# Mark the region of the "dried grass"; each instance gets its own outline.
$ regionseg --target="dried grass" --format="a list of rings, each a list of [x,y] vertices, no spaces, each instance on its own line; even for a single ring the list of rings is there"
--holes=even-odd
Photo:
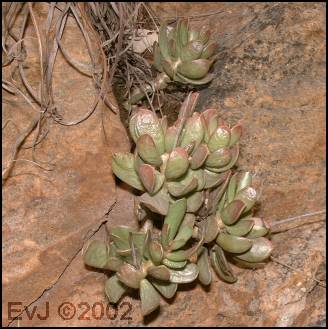
[[[22,98],[34,110],[35,115],[24,131],[18,133],[16,140],[12,142],[13,147],[7,163],[2,169],[2,183],[6,181],[14,165],[19,149],[24,148],[32,148],[32,160],[27,160],[47,170],[51,170],[55,167],[50,163],[44,163],[36,157],[35,147],[46,138],[51,121],[66,126],[77,125],[86,120],[94,113],[99,102],[103,101],[115,114],[119,111],[118,104],[107,96],[114,82],[123,85],[125,93],[122,97],[128,98],[132,88],[146,83],[152,79],[153,75],[149,62],[141,55],[134,53],[131,46],[138,30],[144,28],[158,30],[158,23],[145,3],[139,2],[94,2],[80,3],[66,2],[58,3],[52,2],[48,3],[49,9],[46,19],[41,21],[34,9],[35,3],[29,2],[16,3],[12,1],[2,4],[2,50],[3,56],[2,67],[10,66],[11,75],[8,79],[2,78],[2,84],[3,92],[13,94]],[[72,67],[82,74],[92,78],[97,94],[91,106],[85,114],[80,118],[70,121],[65,120],[57,108],[53,93],[52,73],[59,50]],[[61,42],[69,15],[73,17],[76,24],[81,31],[90,57],[90,64],[86,65],[79,62],[70,55]],[[29,51],[25,44],[25,34],[29,21],[33,26],[37,38],[40,63],[40,93],[33,88],[25,73],[24,65]],[[25,145],[27,138],[34,135],[32,145]],[[19,78],[15,80],[13,76],[14,72],[18,72]],[[152,103],[154,96],[148,101]],[[18,30],[18,36],[14,33]]]

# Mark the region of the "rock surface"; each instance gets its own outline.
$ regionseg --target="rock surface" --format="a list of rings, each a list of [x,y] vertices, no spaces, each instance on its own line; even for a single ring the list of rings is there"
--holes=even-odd
[[[51,122],[48,134],[44,141],[37,146],[35,154],[38,160],[55,164],[55,170],[49,171],[43,170],[30,162],[17,162],[3,188],[3,224],[2,228],[3,246],[3,307],[2,320],[5,325],[8,320],[8,302],[20,302],[24,305],[29,305],[56,282],[64,270],[81,249],[85,240],[102,224],[105,215],[116,201],[116,191],[115,180],[111,172],[111,155],[118,147],[129,150],[128,138],[118,116],[111,113],[108,108],[101,104],[90,118],[79,125],[68,127]],[[53,74],[54,94],[58,107],[58,112],[67,120],[74,120],[83,116],[91,105],[96,93],[92,80],[80,74],[68,64],[59,51]],[[10,120],[3,131],[3,169],[6,165],[14,143],[20,131],[26,128],[36,114],[23,99],[4,92],[3,122]],[[26,46],[28,50],[25,73],[32,86],[37,90],[40,79],[37,42],[33,28],[30,24],[26,32]],[[82,34],[73,19],[69,19],[62,42],[73,57],[79,61],[89,63],[89,56],[82,42]],[[50,5],[40,3],[35,9],[39,19],[44,19]],[[24,149],[19,152],[18,159],[31,159],[31,149]],[[105,143],[101,122],[102,117],[109,142]],[[24,145],[31,145],[32,137]],[[10,75],[7,69],[4,74]],[[75,47],[76,43],[82,47]]]
[[[109,168],[110,154],[114,146],[125,151],[129,146],[121,141],[124,135],[119,124],[111,114],[108,132],[113,132],[110,148],[102,145],[99,118],[95,115],[85,122],[85,130],[57,127],[51,133],[58,146],[47,150],[61,156],[56,173],[33,171],[53,182],[48,184],[39,178],[19,176],[10,178],[4,189],[4,224],[3,228],[4,246],[4,290],[3,307],[10,301],[19,301],[26,305],[32,303],[19,319],[11,322],[12,326],[220,326],[322,326],[325,322],[326,290],[309,277],[325,280],[325,207],[325,23],[325,5],[321,3],[153,3],[154,10],[163,17],[213,13],[208,19],[220,46],[220,57],[214,68],[215,78],[209,87],[201,92],[198,110],[208,107],[218,107],[227,122],[233,124],[241,120],[244,127],[239,168],[256,174],[261,195],[258,214],[272,224],[282,219],[321,211],[321,214],[304,217],[302,223],[309,224],[273,235],[272,239],[275,246],[274,259],[299,270],[294,271],[272,261],[263,269],[252,271],[234,267],[239,281],[231,286],[215,278],[210,289],[205,289],[198,282],[182,287],[172,301],[162,301],[161,309],[142,320],[140,313],[140,306],[136,293],[123,297],[117,308],[108,305],[103,290],[106,277],[103,273],[85,268],[79,251],[84,242],[83,235],[89,230],[98,230],[93,239],[106,239],[106,226],[100,224],[107,219],[107,225],[133,224],[133,197],[127,189],[118,189],[116,204],[107,216],[103,217],[115,200],[114,182]],[[84,87],[72,104],[77,113],[90,98]],[[58,307],[65,302],[73,303],[76,313],[71,313],[69,307]],[[40,320],[49,305],[49,316]],[[6,310],[3,314],[3,323],[8,323]],[[40,315],[29,319],[33,310]],[[200,19],[194,19],[193,24],[200,24]],[[66,174],[72,170],[72,179]]]

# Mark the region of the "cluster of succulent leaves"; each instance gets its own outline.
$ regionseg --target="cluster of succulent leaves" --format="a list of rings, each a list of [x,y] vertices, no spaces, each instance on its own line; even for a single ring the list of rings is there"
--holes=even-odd
[[[196,86],[208,84],[213,78],[213,74],[209,73],[210,68],[216,59],[216,55],[217,46],[216,42],[210,40],[210,31],[205,25],[198,29],[194,29],[190,28],[188,20],[178,20],[175,27],[170,29],[165,22],[161,25],[157,42],[153,43],[153,64],[156,70],[160,72],[152,83],[141,88],[137,88],[133,90],[130,96],[130,104],[135,104],[145,96],[145,93],[150,93],[154,90],[161,90],[166,88],[169,82],[174,82],[179,84]],[[126,108],[129,108],[128,103],[124,103]]]
[[[163,24],[160,29],[158,41],[154,43],[153,54],[154,52],[154,65],[157,70],[161,72],[165,72],[170,79],[180,83],[198,85],[206,84],[212,80],[213,75],[208,72],[215,59],[215,54],[217,46],[215,42],[210,42],[210,30],[205,26],[197,30],[189,28],[187,20],[179,20],[175,28],[168,30],[167,24]]]
[[[182,110],[176,122],[169,128],[165,117],[159,119],[154,112],[141,108],[132,115],[129,124],[129,131],[136,145],[134,153],[118,153],[113,156],[112,170],[118,178],[141,192],[136,198],[135,213],[140,223],[144,223],[157,216],[161,225],[161,232],[145,226],[138,231],[125,226],[114,227],[110,230],[109,243],[94,241],[89,245],[84,254],[84,260],[87,265],[116,272],[107,282],[105,290],[110,302],[116,303],[128,288],[140,289],[142,315],[147,315],[160,305],[160,295],[166,298],[172,298],[177,289],[177,285],[191,282],[198,278],[202,284],[209,285],[212,281],[212,268],[222,280],[233,284],[237,279],[228,260],[247,268],[257,268],[263,266],[272,252],[272,246],[267,237],[270,229],[262,219],[253,217],[254,204],[257,198],[250,173],[232,173],[239,154],[239,141],[242,130],[240,124],[230,127],[221,120],[217,109],[208,109],[201,113],[196,112],[192,114]]]

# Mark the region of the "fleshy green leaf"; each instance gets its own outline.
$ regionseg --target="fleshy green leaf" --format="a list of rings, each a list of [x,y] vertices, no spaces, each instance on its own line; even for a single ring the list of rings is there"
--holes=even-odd
[[[234,274],[231,267],[227,261],[223,251],[220,247],[216,245],[211,249],[210,253],[211,263],[213,268],[220,278],[229,283],[233,283],[237,281],[237,279]]]
[[[209,139],[208,143],[208,147],[211,153],[221,148],[223,148],[229,146],[230,140],[230,131],[227,127],[221,126],[220,126],[213,132]]]
[[[166,193],[163,189],[158,192],[155,195],[151,196],[147,193],[144,193],[139,199],[140,203],[142,204],[150,210],[154,212],[162,215],[166,215],[168,213],[169,205],[169,198],[167,193]]]
[[[182,49],[180,58],[181,58],[182,61],[190,61],[198,59],[201,57],[204,47],[202,43],[198,40],[193,40],[195,41],[191,41]]]
[[[171,152],[173,149],[175,140],[178,133],[178,130],[176,126],[172,126],[168,128],[166,133],[165,136],[165,151],[167,152]]]
[[[135,149],[134,154],[134,168],[136,172],[138,172],[141,165],[146,163],[142,160],[137,151],[137,149]]]
[[[132,232],[131,234],[130,245],[133,241],[134,246],[136,249],[138,253],[138,256],[141,257],[144,255],[145,246],[146,240],[145,242],[146,237],[146,233],[141,231],[139,232]],[[130,247],[132,248],[131,244]]]
[[[124,182],[128,184],[133,187],[142,191],[144,190],[144,188],[135,169],[134,158],[133,154],[127,153],[117,153],[113,155],[112,166],[112,170],[115,175]]]
[[[257,195],[255,189],[251,187],[246,187],[238,192],[235,198],[235,200],[240,200],[245,203],[246,207],[244,210],[244,212],[246,212],[251,209],[254,205],[255,204]]]
[[[175,69],[172,63],[170,62],[172,61],[162,60],[162,66],[166,74],[172,79],[174,78],[175,74]]]
[[[196,178],[198,183],[196,190],[197,191],[203,191],[205,186],[205,182],[204,171],[205,170],[199,169],[195,170],[190,170],[188,173],[191,177]]]
[[[208,199],[208,206],[207,204],[209,214],[212,214],[216,212],[217,206],[220,200],[225,192],[228,185],[231,174],[231,171],[228,171],[225,176],[225,181],[220,185],[210,192]]]
[[[149,278],[149,280],[154,287],[160,292],[162,296],[169,299],[173,297],[175,294],[177,290],[178,285],[175,283],[167,282],[158,280],[154,278]]]
[[[200,79],[204,78],[207,74],[209,70],[212,63],[212,62],[206,59],[195,59],[197,60],[189,61],[185,61],[181,63],[178,67],[178,72],[182,75],[190,79]]]
[[[114,275],[106,281],[105,286],[105,292],[108,298],[110,303],[112,303],[116,304],[122,296],[126,290],[126,288],[119,280],[116,275]]]
[[[231,128],[231,137],[229,146],[231,147],[232,146],[238,143],[240,139],[242,132],[242,126],[239,124],[238,124]]]
[[[161,188],[163,184],[165,179],[163,175],[152,167],[152,166],[146,164],[142,164],[139,169],[139,176],[142,182],[142,183],[148,192],[152,195],[157,193]]]
[[[156,308],[160,306],[160,296],[159,294],[152,285],[147,279],[143,279],[140,283],[140,289],[141,307],[142,315],[145,316],[149,314],[155,310]]]
[[[214,215],[210,215],[212,216],[208,216],[205,221],[205,243],[208,243],[214,240],[217,236],[220,230],[219,222],[217,217]]]
[[[214,173],[205,169],[204,171],[205,185],[204,187],[205,189],[212,188],[216,187],[221,184],[226,180],[228,174],[231,175],[231,173],[232,172],[228,171],[224,173]]]
[[[182,148],[189,144],[193,142],[195,142],[195,147],[199,147],[197,146],[202,142],[204,134],[204,129],[203,122],[201,118],[199,113],[195,112],[190,118],[188,118],[185,124],[184,131],[180,144]]]
[[[176,250],[181,248],[188,242],[184,239],[176,239],[172,241],[171,242],[169,248],[171,250]]]
[[[241,253],[245,252],[251,248],[252,246],[252,240],[243,237],[239,237],[224,233],[220,233],[217,238],[216,241],[219,246],[226,251],[232,253]]]
[[[187,261],[178,261],[180,262],[170,260],[165,258],[163,260],[163,264],[172,269],[179,269],[184,268],[187,263]]]
[[[168,120],[166,115],[164,115],[160,120],[161,126],[164,134],[165,136],[168,126]]]
[[[131,227],[120,225],[122,226],[117,226],[110,229],[110,234],[109,232],[110,238],[114,243],[117,249],[126,249],[130,248],[129,240],[129,236],[130,232],[133,232],[133,229]]]
[[[149,268],[147,272],[148,272],[149,275],[155,278],[160,280],[169,281],[170,277],[170,273],[169,269],[165,266],[164,265],[160,265],[158,266],[154,266]]]
[[[191,79],[182,75],[177,72],[175,77],[174,80],[185,84],[198,85],[203,85],[208,83],[212,81],[214,77],[214,75],[209,73],[203,78],[201,79]]]
[[[97,268],[105,268],[109,258],[109,246],[105,243],[101,241],[93,240],[88,246],[83,256],[84,262],[86,265]]]
[[[271,254],[273,249],[272,243],[267,239],[262,237],[251,240],[252,241],[253,241],[252,247],[248,251],[241,255],[236,256],[237,258],[250,263],[262,262],[270,257]]]
[[[124,249],[118,249],[116,250],[117,254],[121,256],[130,259],[128,260],[133,259],[129,256],[131,256],[132,252],[131,248],[128,248]],[[129,263],[131,263],[130,260]]]
[[[221,168],[227,165],[231,160],[231,153],[229,149],[227,148],[222,148],[217,150],[212,153],[211,152],[207,158],[205,163],[208,168]]]
[[[221,218],[223,222],[227,225],[232,225],[239,219],[241,214],[244,210],[246,206],[244,202],[240,200],[234,200],[225,207],[221,212]]]
[[[129,124],[129,130],[132,137],[136,144],[140,136],[147,134],[151,136],[155,144],[157,150],[160,155],[164,153],[164,136],[160,121],[159,120],[155,113],[150,110],[141,108],[136,111],[131,117]]]
[[[216,214],[219,215],[220,215],[220,214],[224,208],[224,207],[226,203],[227,195],[227,191],[225,191],[225,192],[221,198],[221,200],[220,200],[218,205]]]
[[[196,169],[200,168],[205,162],[209,153],[209,152],[208,148],[206,144],[200,144],[195,150],[192,155],[191,164],[191,169],[195,170]]]
[[[139,137],[136,144],[138,153],[140,156],[145,162],[150,164],[156,167],[160,166],[162,164],[162,160],[159,154],[154,141],[152,137],[148,134],[144,134]]]
[[[253,226],[254,226],[254,221],[250,219],[244,219],[246,220],[241,220],[236,223],[235,225],[227,226],[226,227],[227,232],[232,235],[239,236],[244,236],[251,231]]]
[[[208,109],[203,112],[202,112],[201,116],[203,117],[205,128],[205,134],[204,139],[206,143],[209,141],[210,136],[214,133],[218,126],[218,117],[219,115],[218,110],[214,109]]]
[[[169,43],[167,33],[167,26],[165,23],[161,25],[159,32],[159,38],[158,36],[159,43],[159,47],[162,57],[166,60],[170,60],[169,45]]]
[[[188,40],[188,21],[185,19],[178,21],[177,30],[177,37],[178,37],[181,44],[181,46],[185,46],[187,44]]]
[[[188,34],[188,40],[191,41],[198,39],[199,33],[199,31],[195,30],[190,30]]]
[[[148,218],[144,223],[142,228],[143,232],[145,232],[144,246],[144,250],[143,255],[146,259],[150,260],[151,259],[150,255],[149,246],[152,239],[151,234],[152,223]]]
[[[161,262],[163,258],[164,254],[163,248],[160,242],[156,240],[152,240],[149,244],[149,251],[151,259],[155,265],[159,265]]]
[[[165,179],[164,175],[159,172],[156,169],[155,174],[156,176],[155,185],[152,195],[153,195],[159,192],[159,191],[162,187],[164,183]]]
[[[184,146],[183,147],[187,152],[189,156],[193,150],[195,146],[195,142],[194,141],[192,142],[191,143]]]
[[[177,233],[180,225],[183,219],[186,212],[187,202],[188,201],[184,198],[176,201],[170,205],[168,213],[164,221],[164,224],[167,224],[170,231],[169,232],[169,241],[173,240]]]
[[[229,203],[233,201],[235,197],[237,185],[237,174],[233,174],[231,178],[228,186],[227,193],[227,200]]]
[[[210,269],[209,262],[208,252],[207,248],[203,247],[197,261],[197,265],[199,270],[199,274],[198,276],[201,283],[205,285],[209,285],[211,283],[212,279],[212,274]]]
[[[238,159],[239,153],[239,147],[237,143],[231,150],[231,158],[230,162],[226,165],[222,167],[218,168],[208,166],[207,169],[213,172],[214,172],[218,173],[223,172],[228,170],[234,166]]]
[[[173,61],[178,58],[177,44],[175,40],[169,38],[169,49],[171,58]]]
[[[179,178],[180,177],[185,174],[188,169],[189,165],[188,154],[186,150],[180,147],[177,147],[171,152],[166,165],[165,172],[165,177],[170,180]]]
[[[193,213],[199,210],[199,209],[202,205],[204,200],[204,196],[203,192],[195,192],[188,197],[187,198],[187,210],[185,211]]]
[[[170,270],[171,275],[170,276],[170,281],[173,283],[178,283],[176,284],[185,283],[189,283],[193,281],[197,278],[199,272],[198,268],[195,264],[191,263],[189,263],[184,269],[180,270]]]
[[[201,40],[205,45],[208,41],[210,36],[210,31],[207,26],[203,25],[205,26],[202,26],[199,32],[199,37],[198,35],[199,40]]]
[[[269,228],[267,227],[266,226],[262,219],[258,218],[250,218],[253,220],[254,224],[251,231],[246,235],[247,238],[252,239],[262,237],[269,233]]]
[[[123,260],[117,257],[111,256],[108,259],[107,263],[105,267],[105,269],[106,269],[117,272],[122,265],[123,264]]]
[[[170,229],[168,225],[169,224],[164,223],[162,228],[161,235],[161,243],[163,247],[164,250],[168,250],[169,244],[169,233]]]
[[[156,179],[155,170],[151,165],[146,164],[142,164],[139,169],[139,176],[141,180],[143,185],[149,193],[153,193],[155,188]]]
[[[237,190],[236,192],[238,193],[240,191],[251,186],[252,182],[252,174],[251,176],[250,172],[247,172],[243,173],[239,180]]]
[[[213,42],[209,43],[203,50],[201,56],[201,58],[207,59],[214,55],[217,49],[217,43]]]
[[[171,195],[175,197],[182,197],[195,190],[198,186],[198,182],[197,178],[191,176],[187,179],[179,182],[168,182],[167,185],[168,190]]]
[[[190,248],[186,250],[183,250],[173,251],[166,254],[166,258],[173,261],[178,262],[183,261],[189,259],[192,255],[196,253],[201,246],[203,242],[204,239],[200,239],[195,245]]]
[[[131,264],[125,263],[126,264],[122,265],[116,275],[117,275],[118,279],[122,282],[127,286],[131,288],[138,289],[140,285],[140,283],[143,279],[145,275],[144,274],[143,272],[138,270],[133,266]]]
[[[175,238],[177,240],[183,240],[188,241],[192,236],[193,229],[196,218],[195,215],[186,213],[188,214],[185,214],[184,218],[179,228],[179,230]]]

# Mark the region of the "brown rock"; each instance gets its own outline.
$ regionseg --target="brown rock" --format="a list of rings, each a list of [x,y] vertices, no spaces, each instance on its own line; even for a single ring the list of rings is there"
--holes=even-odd
[[[316,285],[307,275],[315,275],[319,277],[323,260],[322,247],[324,240],[324,231],[321,224],[315,224],[305,229],[299,228],[274,236],[273,241],[276,247],[274,255],[278,260],[301,270],[295,273],[278,264],[271,262],[264,269],[253,271],[233,267],[238,277],[237,283],[231,285],[222,282],[214,274],[214,281],[209,289],[203,287],[197,282],[184,286],[180,286],[177,295],[170,301],[162,300],[160,309],[142,320],[140,309],[140,302],[135,291],[123,296],[116,308],[108,303],[104,294],[104,283],[107,276],[103,273],[84,268],[80,252],[57,283],[36,302],[28,308],[30,314],[34,308],[39,315],[45,315],[49,307],[49,317],[45,320],[40,320],[36,315],[31,321],[25,311],[19,321],[19,326],[83,326],[141,326],[145,325],[160,326],[287,326],[294,324],[306,325],[314,323],[323,318],[325,289]],[[103,225],[93,238],[103,240],[107,238]],[[70,303],[70,308],[75,310],[74,315],[66,308],[66,316],[71,319],[64,320],[63,302]],[[132,209],[125,208],[126,224],[132,213]],[[11,325],[18,326],[18,320]],[[118,224],[125,223],[120,220]]]
[[[93,115],[87,120],[79,125],[69,127],[50,122],[49,132],[43,143],[38,145],[35,152],[38,160],[53,163],[56,167],[51,171],[43,170],[29,162],[17,162],[3,188],[3,323],[7,323],[7,310],[8,302],[20,302],[24,305],[28,305],[37,299],[43,292],[54,284],[64,270],[82,247],[89,234],[98,228],[104,220],[104,216],[114,204],[116,199],[116,188],[110,165],[113,151],[129,149],[127,135],[117,116],[101,103]],[[74,120],[84,115],[92,103],[96,93],[92,81],[74,70],[64,59],[59,51],[54,70],[54,92],[59,111],[66,120]],[[4,91],[3,123],[9,119],[16,124],[19,131],[24,130],[36,113],[23,100]],[[89,58],[86,49],[81,43],[82,35],[75,23],[69,19],[62,42],[76,59],[87,62]],[[26,35],[26,46],[29,51],[26,72],[26,76],[36,90],[39,81],[38,50],[33,29],[29,25]],[[10,152],[18,135],[11,121],[3,132],[3,166],[7,165]],[[39,19],[48,10],[49,4],[40,4],[35,9]],[[31,149],[20,150],[18,159],[31,159]],[[105,143],[101,123],[102,117],[109,142]],[[24,145],[31,145],[32,138]]]
[[[221,56],[214,68],[216,77],[208,89],[202,91],[197,109],[218,106],[221,110],[222,118],[232,124],[242,120],[244,128],[239,168],[256,173],[261,193],[258,214],[272,224],[281,219],[323,210],[325,206],[324,193],[324,156],[325,144],[324,107],[325,49],[324,4],[308,3],[289,4],[281,3],[241,3],[237,5],[225,3],[160,3],[153,6],[161,16],[194,15],[217,11],[209,20],[220,45]],[[234,267],[239,281],[231,286],[216,279],[208,290],[195,283],[180,287],[177,296],[170,302],[162,301],[161,308],[142,321],[136,292],[124,297],[118,305],[116,316],[114,308],[108,307],[110,318],[100,312],[108,306],[103,290],[106,277],[103,273],[84,268],[80,252],[65,270],[55,285],[27,309],[31,312],[35,306],[41,314],[45,314],[46,301],[49,301],[49,317],[45,321],[35,317],[30,321],[25,311],[20,322],[14,321],[11,325],[50,326],[141,326],[145,325],[162,326],[299,326],[322,325],[325,320],[325,290],[309,277],[325,280],[325,232],[323,222],[325,214],[308,217],[312,224],[306,225],[273,235],[274,258],[298,270],[294,271],[272,261],[263,269],[252,271]],[[128,191],[120,191],[118,202],[108,216],[108,224],[131,224],[133,217],[133,199]],[[29,233],[28,237],[32,242],[19,240],[21,251],[32,250],[30,269],[35,262],[34,246],[35,238],[30,238],[32,230],[24,229],[23,233],[16,233],[15,237]],[[72,319],[65,321],[58,314],[58,306],[67,301],[74,304],[76,312]],[[53,277],[50,268],[47,272],[40,272],[41,286],[45,289]],[[90,203],[86,209],[92,221],[102,217],[90,213],[104,208],[99,201],[95,210]],[[14,211],[11,219],[4,222],[5,237],[17,218]],[[100,171],[102,158],[98,158],[96,178],[106,179],[106,170]],[[106,233],[103,225],[93,238],[106,239]],[[109,191],[97,194],[100,200],[108,200]],[[27,288],[21,281],[16,281],[20,292]],[[58,224],[57,231],[69,224],[62,221]],[[31,277],[35,277],[39,271],[32,270]],[[14,240],[12,234],[5,247]],[[29,208],[21,202],[22,211]],[[38,288],[37,280],[30,283]],[[8,252],[4,257],[9,265]],[[75,234],[82,236],[83,230]],[[14,297],[20,296],[16,290]],[[199,24],[199,19],[192,22]],[[47,221],[52,218],[47,214]]]

